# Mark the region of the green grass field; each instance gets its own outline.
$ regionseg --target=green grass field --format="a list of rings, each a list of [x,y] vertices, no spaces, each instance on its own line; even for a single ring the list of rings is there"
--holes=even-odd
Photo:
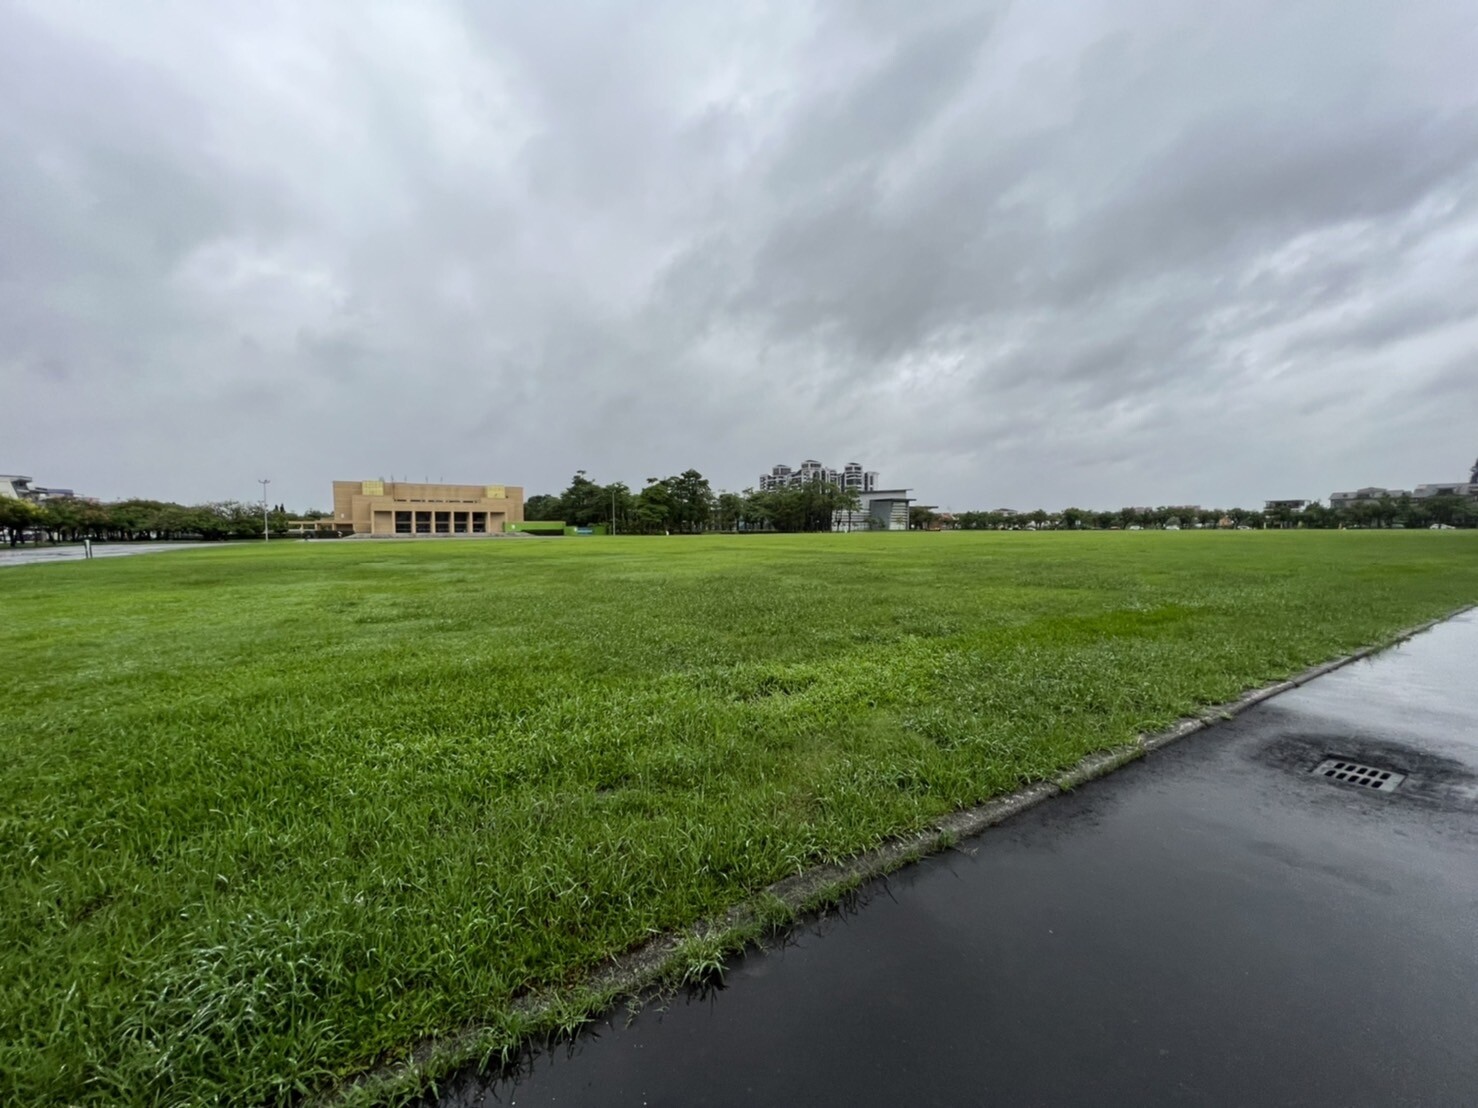
[[[1478,598],[1478,536],[1470,533],[945,534],[397,543],[352,542],[243,547],[0,570],[0,860],[0,1102],[277,1103],[403,1054],[414,1041],[481,1021],[519,1033],[509,1002],[527,990],[572,983],[607,956],[718,910],[781,876],[867,848],[943,813],[1047,776],[1089,752]]]

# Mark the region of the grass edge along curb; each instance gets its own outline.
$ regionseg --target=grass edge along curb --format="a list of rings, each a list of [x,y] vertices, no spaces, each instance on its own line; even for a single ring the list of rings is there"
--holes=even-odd
[[[686,930],[662,935],[609,960],[576,986],[541,992],[517,1000],[507,1018],[415,1045],[410,1060],[357,1075],[314,1099],[312,1103],[359,1108],[405,1103],[432,1090],[437,1082],[472,1064],[485,1068],[496,1058],[504,1066],[518,1058],[527,1043],[540,1035],[570,1035],[625,997],[635,1010],[656,990],[659,994],[722,972],[722,960],[756,941],[785,929],[808,914],[833,908],[860,886],[973,836],[1052,797],[1077,788],[1179,740],[1234,717],[1256,705],[1348,665],[1384,651],[1477,607],[1471,603],[1397,633],[1388,639],[1310,667],[1286,679],[1250,690],[1230,702],[1211,706],[1160,731],[1142,735],[1124,745],[1088,755],[1054,778],[949,814],[928,827],[838,863],[826,863],[775,882],[713,920],[701,921]]]

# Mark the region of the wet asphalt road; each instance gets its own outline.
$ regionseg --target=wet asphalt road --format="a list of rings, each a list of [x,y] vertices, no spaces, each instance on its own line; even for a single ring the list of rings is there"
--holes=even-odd
[[[466,1077],[443,1089],[442,1104],[597,1105],[1478,1105],[1478,614],[1468,613],[1372,660],[1349,666],[1013,819],[963,845],[870,886],[858,911],[803,930],[790,945],[737,960],[722,990],[601,1022],[571,1045],[538,1055],[515,1082]],[[1411,774],[1389,795],[1316,778],[1309,770],[1333,754]]]
[[[16,565],[41,564],[85,560],[85,551],[81,544],[46,545],[25,544],[14,547],[0,546],[0,567]],[[224,543],[178,542],[118,542],[114,543],[95,543],[93,548],[94,558],[116,557],[204,547],[221,547]]]

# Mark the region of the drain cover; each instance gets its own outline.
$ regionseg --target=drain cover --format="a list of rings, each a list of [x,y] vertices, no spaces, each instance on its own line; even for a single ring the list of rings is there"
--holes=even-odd
[[[1406,778],[1405,774],[1340,759],[1330,758],[1323,762],[1312,771],[1315,775],[1359,786],[1387,792],[1394,791]]]

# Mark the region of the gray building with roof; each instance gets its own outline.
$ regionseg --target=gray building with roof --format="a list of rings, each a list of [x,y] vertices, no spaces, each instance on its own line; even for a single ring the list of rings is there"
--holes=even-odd
[[[1386,498],[1397,500],[1408,497],[1417,501],[1442,496],[1453,496],[1478,501],[1478,460],[1470,470],[1469,481],[1427,483],[1418,485],[1412,490],[1392,489],[1377,487],[1367,487],[1348,492],[1335,492],[1330,494],[1330,507],[1335,508],[1377,503]]]
[[[73,489],[44,487],[32,485],[33,478],[28,476],[0,474],[0,498],[20,499],[34,503],[43,503],[49,499],[71,498],[75,496]]]

